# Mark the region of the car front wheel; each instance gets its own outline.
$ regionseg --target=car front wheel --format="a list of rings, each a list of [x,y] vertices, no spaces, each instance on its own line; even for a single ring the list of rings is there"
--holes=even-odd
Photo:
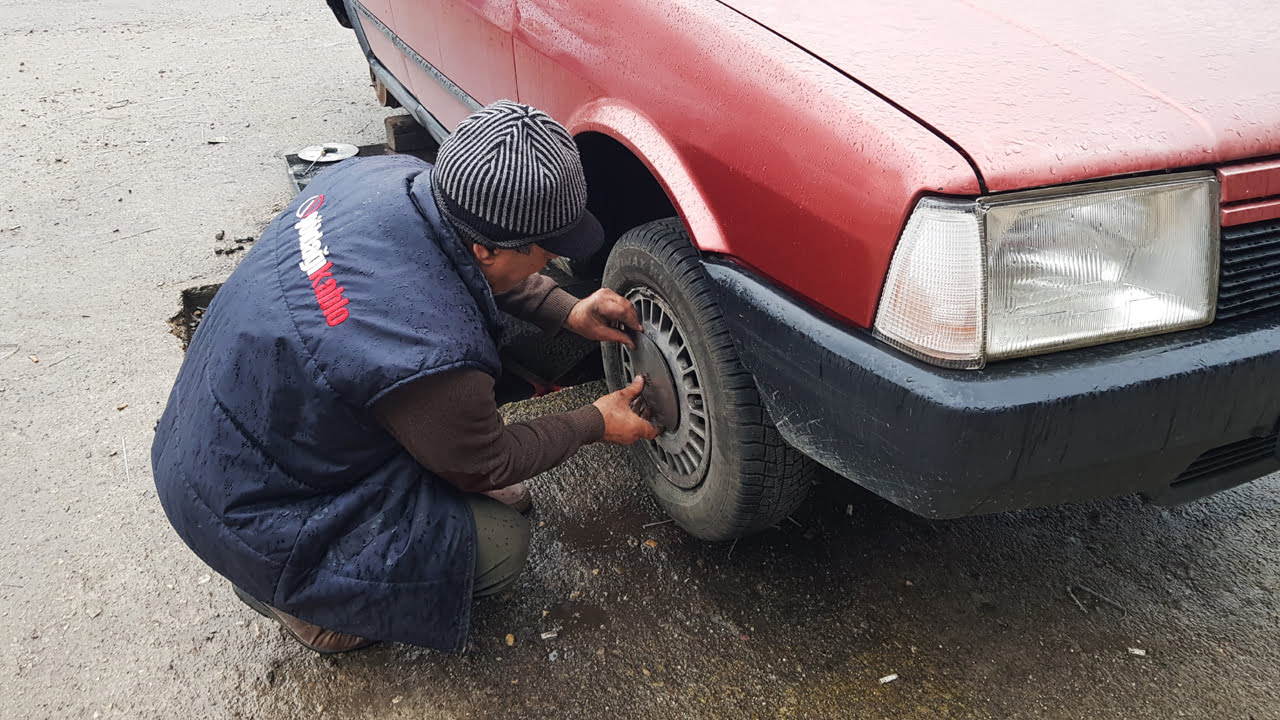
[[[603,284],[632,301],[645,328],[635,353],[616,343],[604,346],[605,374],[611,391],[622,387],[636,374],[646,373],[655,387],[669,387],[676,404],[667,428],[656,440],[636,443],[632,450],[640,471],[663,508],[691,535],[713,541],[734,539],[767,528],[787,517],[803,500],[813,478],[814,464],[782,440],[762,403],[752,376],[742,365],[696,251],[678,218],[668,218],[637,227],[623,235],[610,253],[603,275]]]

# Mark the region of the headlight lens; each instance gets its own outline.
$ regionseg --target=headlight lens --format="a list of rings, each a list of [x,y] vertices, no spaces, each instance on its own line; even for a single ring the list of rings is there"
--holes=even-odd
[[[875,324],[876,333],[888,342],[938,364],[955,367],[980,367],[988,361],[1083,346],[1204,325],[1212,320],[1218,273],[1218,185],[1212,174],[1196,173],[1153,181],[1100,183],[960,201],[929,198],[921,200],[908,222],[889,270]]]

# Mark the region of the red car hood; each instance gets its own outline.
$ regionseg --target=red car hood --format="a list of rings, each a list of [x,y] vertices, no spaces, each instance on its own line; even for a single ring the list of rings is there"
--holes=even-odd
[[[1238,0],[1217,3],[1152,0],[826,0],[805,3],[788,0],[730,0],[730,5],[865,84],[955,143],[971,156],[992,192],[1122,174],[1201,165],[1280,153],[1280,1]]]

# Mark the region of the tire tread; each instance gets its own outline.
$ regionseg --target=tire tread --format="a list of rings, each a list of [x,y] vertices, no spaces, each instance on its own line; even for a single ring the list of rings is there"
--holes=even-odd
[[[696,340],[711,358],[724,396],[718,399],[719,412],[731,419],[733,468],[711,468],[718,472],[730,471],[736,476],[718,484],[720,497],[709,497],[695,501],[696,512],[668,500],[660,488],[666,481],[649,479],[661,503],[690,533],[708,540],[729,540],[762,530],[783,520],[803,501],[813,480],[816,467],[813,462],[786,444],[769,419],[752,375],[743,367],[718,305],[713,287],[702,266],[700,256],[678,218],[669,218],[645,224],[624,234],[615,247],[605,270],[606,281],[619,272],[615,259],[637,252],[650,256],[665,273],[694,311],[694,318],[682,318],[695,326],[683,328],[686,336],[698,331]]]

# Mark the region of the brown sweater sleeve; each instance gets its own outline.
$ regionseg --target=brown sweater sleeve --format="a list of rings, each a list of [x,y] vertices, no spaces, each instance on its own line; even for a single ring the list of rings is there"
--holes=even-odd
[[[535,325],[546,334],[553,335],[561,329],[571,310],[578,301],[576,297],[561,288],[550,278],[536,272],[510,291],[494,295],[497,306],[505,312]]]
[[[563,462],[582,446],[602,439],[605,423],[599,410],[591,405],[570,412],[551,414],[526,422],[506,425],[497,411],[493,393],[494,379],[478,370],[455,370],[417,380],[387,394],[372,407],[375,418],[425,467],[465,492],[478,492],[510,486],[534,476]]]

